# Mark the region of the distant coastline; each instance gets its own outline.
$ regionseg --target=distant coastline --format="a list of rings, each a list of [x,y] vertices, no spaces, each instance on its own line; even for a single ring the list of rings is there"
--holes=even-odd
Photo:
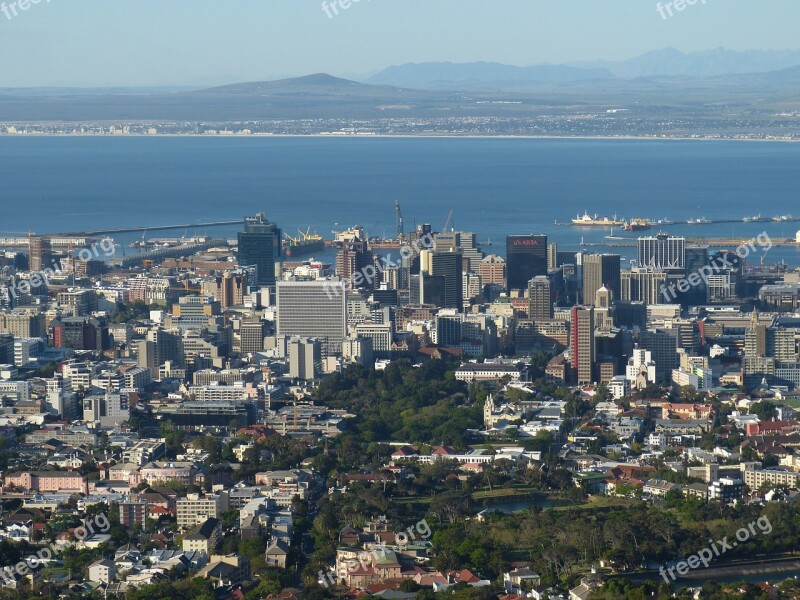
[[[429,134],[349,134],[327,133],[303,134],[265,133],[235,134],[175,133],[154,134],[134,133],[116,135],[93,133],[42,133],[10,134],[0,133],[0,139],[15,138],[109,138],[117,139],[132,138],[146,138],[151,139],[164,138],[243,139],[266,138],[352,139],[477,139],[530,140],[639,141],[662,141],[733,142],[798,143],[800,138],[783,138],[687,136],[666,137],[662,136],[607,136],[578,135],[570,136],[546,135],[515,135],[493,134],[480,135],[472,134],[433,133]]]

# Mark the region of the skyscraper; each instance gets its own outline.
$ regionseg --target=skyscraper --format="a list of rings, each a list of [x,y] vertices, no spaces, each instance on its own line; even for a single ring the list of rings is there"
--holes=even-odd
[[[663,295],[662,288],[667,282],[667,276],[664,271],[648,268],[635,268],[621,273],[621,293],[620,300],[627,302],[643,302],[647,304],[659,304],[668,302],[669,298]]]
[[[528,286],[529,298],[529,318],[534,320],[549,319],[553,318],[554,289],[551,280],[545,276],[538,276],[531,279]]]
[[[372,270],[368,268],[374,266],[374,257],[373,252],[369,250],[367,241],[357,240],[356,241],[345,243],[336,255],[336,275],[351,284],[347,287],[360,288],[370,288],[375,287],[376,281],[368,276]],[[356,276],[357,272],[361,275]]]
[[[620,268],[621,260],[620,255],[612,254],[588,254],[583,256],[583,303],[588,304],[594,302],[597,290],[604,286],[611,292],[614,301],[619,300],[621,296],[620,291]]]
[[[667,271],[684,271],[686,262],[686,239],[682,237],[674,237],[661,233],[656,236],[638,238],[638,266],[643,267],[650,267]]]
[[[317,280],[315,281],[298,282],[278,281],[276,289],[276,306],[277,310],[276,327],[278,336],[292,336],[318,338],[323,341],[323,352],[328,355],[341,353],[342,342],[347,334],[347,303],[345,285],[343,281]]]
[[[269,222],[262,213],[258,213],[255,217],[245,217],[244,232],[238,233],[238,262],[241,267],[256,267],[255,285],[263,285],[274,286],[279,275],[280,263],[282,248],[282,233],[276,224]]]
[[[559,267],[558,253],[558,247],[556,243],[552,243],[547,246],[547,265],[548,271],[555,269]]]
[[[688,245],[685,250],[685,268],[684,275],[687,279],[694,273],[701,273],[701,269],[708,266],[710,261],[709,256],[709,246],[705,245]],[[692,286],[687,292],[678,294],[678,298],[683,305],[702,305],[707,303],[708,299],[708,287],[705,279],[701,278],[699,282]]]
[[[424,273],[434,277],[444,277],[444,303],[440,306],[444,308],[454,308],[460,311],[463,305],[463,272],[462,263],[463,257],[461,252],[453,251],[429,250],[422,250],[420,257],[420,272],[424,283]],[[426,297],[423,293],[420,302],[427,303]]]
[[[572,367],[575,381],[580,385],[592,383],[594,379],[595,347],[594,307],[576,306],[572,308],[571,321],[571,345]]]
[[[29,270],[33,272],[39,272],[46,268],[52,268],[52,245],[50,239],[46,237],[31,235],[29,238]]]
[[[547,275],[548,260],[547,253],[547,235],[512,235],[507,237],[507,266],[506,270],[508,290],[527,290],[528,283],[534,276]]]

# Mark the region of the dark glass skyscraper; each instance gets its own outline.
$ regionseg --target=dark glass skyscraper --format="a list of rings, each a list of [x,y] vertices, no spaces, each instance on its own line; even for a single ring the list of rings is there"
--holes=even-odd
[[[255,284],[260,285],[274,286],[276,282],[276,265],[279,265],[282,248],[281,241],[282,233],[276,224],[269,222],[262,213],[258,213],[255,217],[245,217],[244,230],[238,234],[238,264],[243,267],[256,267]]]
[[[420,303],[431,303],[431,298],[425,291],[425,287],[431,285],[438,291],[440,285],[439,281],[426,278],[426,274],[435,278],[443,277],[444,293],[444,302],[439,305],[443,308],[454,308],[461,311],[463,307],[463,256],[461,252],[434,250],[422,250],[420,257],[420,269],[422,292]]]
[[[528,288],[528,283],[533,277],[547,275],[548,258],[547,241],[547,235],[512,235],[507,237],[507,263],[506,267],[507,277],[507,289],[512,290],[524,290]]]

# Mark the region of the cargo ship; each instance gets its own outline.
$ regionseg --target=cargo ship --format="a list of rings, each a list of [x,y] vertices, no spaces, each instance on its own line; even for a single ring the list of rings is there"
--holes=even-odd
[[[576,218],[572,220],[572,224],[578,226],[608,227],[619,226],[623,227],[627,225],[626,221],[617,219],[616,214],[613,219],[606,217],[598,218],[598,215],[590,216],[586,211],[583,216],[576,216]]]
[[[310,228],[305,232],[298,230],[298,237],[292,237],[285,233],[287,239],[283,243],[284,254],[287,256],[294,256],[306,254],[311,254],[325,249],[325,240],[320,236],[315,233],[311,235]]]

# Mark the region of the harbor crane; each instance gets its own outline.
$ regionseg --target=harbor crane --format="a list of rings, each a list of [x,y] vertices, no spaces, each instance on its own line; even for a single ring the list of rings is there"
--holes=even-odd
[[[453,221],[454,211],[451,209],[448,216],[442,229],[442,232],[447,232],[448,227],[451,223]]]

